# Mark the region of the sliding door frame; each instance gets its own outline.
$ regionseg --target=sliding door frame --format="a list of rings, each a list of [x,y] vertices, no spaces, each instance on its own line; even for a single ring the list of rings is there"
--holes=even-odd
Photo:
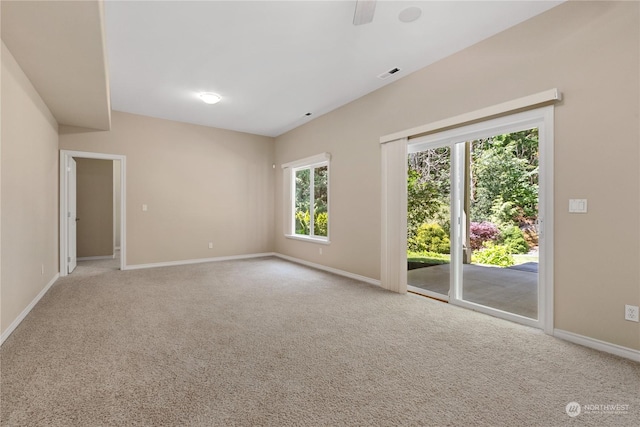
[[[540,200],[539,212],[545,215],[540,227],[545,236],[544,270],[538,273],[544,277],[545,285],[543,299],[546,311],[540,317],[538,326],[548,334],[553,334],[554,319],[553,264],[553,169],[553,139],[554,115],[553,104],[562,100],[562,93],[555,88],[465,113],[386,135],[380,137],[381,151],[381,194],[381,287],[400,293],[407,293],[406,254],[406,222],[407,208],[406,203],[407,149],[409,141],[436,133],[472,124],[477,124],[494,118],[533,110],[544,111],[544,126],[539,132],[544,134],[545,146],[540,154],[544,170],[540,170],[541,178],[539,185],[544,188],[544,200]]]
[[[451,254],[449,303],[457,305],[530,326],[540,328],[551,334],[553,322],[553,157],[553,106],[548,106],[456,128],[408,140],[408,152],[416,152],[439,147],[449,147],[451,151],[451,237],[452,247]],[[461,252],[462,244],[462,214],[461,201],[463,193],[463,180],[459,175],[464,155],[461,151],[461,144],[482,138],[525,130],[537,127],[539,134],[538,148],[539,152],[539,182],[538,205],[539,234],[538,311],[538,319],[533,319],[464,300],[462,289],[463,285]]]
[[[457,194],[456,189],[456,183],[452,176],[457,166],[457,161],[453,144],[446,140],[438,139],[429,140],[425,142],[420,138],[415,140],[409,140],[407,144],[407,153],[410,154],[433,149],[446,148],[450,149],[450,179],[449,206],[453,205]],[[428,297],[450,302],[452,292],[455,288],[454,282],[456,275],[453,269],[457,267],[456,257],[457,255],[453,243],[450,247],[449,280],[449,289],[446,295],[407,284],[407,289],[412,292],[420,294]],[[450,241],[453,242],[455,238],[456,227],[451,226]],[[453,226],[453,219],[456,214],[453,209],[450,210],[450,222]]]

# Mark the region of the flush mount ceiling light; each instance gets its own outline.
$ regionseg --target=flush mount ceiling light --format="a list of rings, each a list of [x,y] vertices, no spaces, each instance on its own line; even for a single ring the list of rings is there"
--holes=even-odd
[[[422,12],[420,8],[418,7],[408,7],[403,10],[399,13],[398,18],[401,22],[408,23],[412,22],[420,18]]]
[[[208,104],[214,104],[218,103],[222,99],[220,95],[210,92],[203,92],[198,94],[198,97],[204,102]]]

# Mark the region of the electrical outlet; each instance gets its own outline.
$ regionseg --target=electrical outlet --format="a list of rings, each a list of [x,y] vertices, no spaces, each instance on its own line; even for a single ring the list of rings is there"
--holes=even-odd
[[[208,247],[209,249],[213,249],[213,243],[211,242],[209,242]]]
[[[625,320],[631,321],[638,322],[640,321],[639,308],[638,306],[629,305],[625,305]]]
[[[319,249],[319,254],[322,255],[323,253],[323,251],[321,247]]]
[[[44,276],[44,264],[41,264],[41,275]]]

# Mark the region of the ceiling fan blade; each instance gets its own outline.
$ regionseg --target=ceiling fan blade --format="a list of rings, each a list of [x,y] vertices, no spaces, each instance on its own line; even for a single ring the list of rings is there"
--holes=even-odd
[[[367,24],[372,22],[375,10],[376,4],[376,0],[357,0],[356,5],[353,22],[354,25],[360,25]]]

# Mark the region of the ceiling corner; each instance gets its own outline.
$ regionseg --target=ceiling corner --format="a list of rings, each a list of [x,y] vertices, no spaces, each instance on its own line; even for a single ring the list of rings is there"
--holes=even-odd
[[[50,1],[5,1],[1,1],[1,27],[2,39],[48,107],[59,124],[109,131],[111,124],[110,99],[107,62],[103,0],[72,2]]]

